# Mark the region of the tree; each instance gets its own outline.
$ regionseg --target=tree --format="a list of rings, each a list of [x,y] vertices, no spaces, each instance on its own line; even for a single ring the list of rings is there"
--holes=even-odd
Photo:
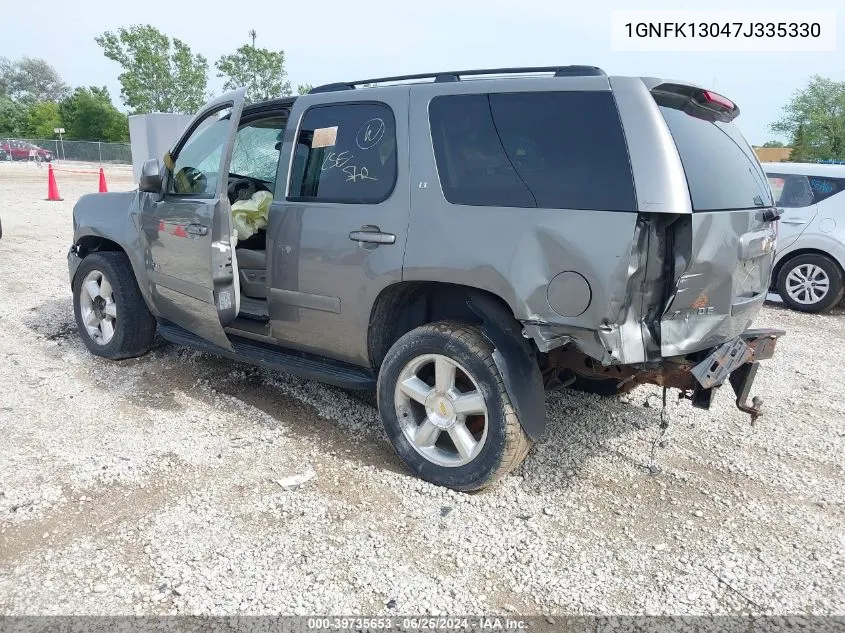
[[[31,103],[47,101],[57,102],[67,95],[69,89],[55,69],[43,59],[25,57],[18,61],[12,62],[5,58],[0,58],[0,94],[4,94],[13,100]]]
[[[791,144],[792,148],[789,159],[794,162],[805,162],[810,159],[811,150],[808,145],[805,130],[805,126],[802,122],[798,127]]]
[[[171,38],[151,25],[134,25],[127,28],[120,28],[116,32],[107,31],[94,40],[102,47],[106,57],[122,66],[123,72],[119,75],[122,101],[135,113],[162,112],[195,113],[207,99],[208,64],[206,58],[198,54],[194,55],[186,44],[177,38]]]
[[[44,101],[32,105],[29,109],[27,120],[27,135],[33,138],[42,139],[52,139],[54,136],[54,129],[61,126],[61,120],[58,103],[50,101]]]
[[[9,83],[14,71],[13,70],[13,66],[10,60],[4,57],[0,57],[0,98],[10,98],[9,95],[10,88]]]
[[[297,94],[300,95],[308,94],[313,87],[313,85],[307,83],[305,84],[299,84],[297,87]]]
[[[845,160],[845,82],[838,82],[819,76],[814,76],[806,88],[797,91],[789,102],[783,109],[783,116],[770,127],[773,131],[790,135],[794,155],[800,155],[802,160]]]
[[[230,90],[246,86],[247,90],[245,98],[248,103],[290,95],[292,91],[284,66],[284,51],[273,51],[255,46],[255,30],[250,32],[253,44],[246,44],[237,49],[235,53],[221,56],[214,65],[218,71],[217,77],[225,78],[224,89]]]
[[[0,95],[0,137],[5,137],[9,136],[18,137],[26,135],[28,124],[29,106],[25,104],[17,103],[6,97]]]
[[[108,91],[105,87],[93,87],[87,88],[79,87],[59,105],[63,125],[66,129],[67,138],[91,140],[118,141],[128,141],[128,118],[113,106]]]
[[[785,146],[781,141],[773,140],[769,141],[768,141],[761,146],[764,148],[784,148]]]

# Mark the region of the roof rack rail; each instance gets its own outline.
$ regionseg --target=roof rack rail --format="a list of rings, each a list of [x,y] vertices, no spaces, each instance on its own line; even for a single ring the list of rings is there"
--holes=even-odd
[[[552,73],[556,77],[597,76],[606,76],[605,72],[600,68],[592,66],[575,65],[567,66],[519,67],[436,72],[396,76],[327,84],[312,88],[309,93],[319,93],[353,89],[360,85],[426,79],[433,79],[435,83],[460,81],[463,76],[506,75],[515,74]]]

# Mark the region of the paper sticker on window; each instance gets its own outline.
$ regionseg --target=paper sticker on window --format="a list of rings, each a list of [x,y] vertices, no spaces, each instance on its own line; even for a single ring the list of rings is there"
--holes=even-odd
[[[334,146],[336,143],[338,127],[334,126],[332,127],[322,128],[318,128],[314,130],[313,138],[311,146],[312,148],[316,148]]]

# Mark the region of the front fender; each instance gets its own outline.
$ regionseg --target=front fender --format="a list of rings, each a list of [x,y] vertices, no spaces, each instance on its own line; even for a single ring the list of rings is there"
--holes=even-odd
[[[114,250],[115,246],[124,252],[128,258],[141,293],[151,312],[158,316],[147,272],[144,242],[141,238],[139,218],[139,196],[149,194],[141,194],[137,191],[88,194],[81,197],[74,206],[73,215],[73,245],[68,256],[71,285],[79,264],[88,253],[105,244],[109,244],[109,250]]]

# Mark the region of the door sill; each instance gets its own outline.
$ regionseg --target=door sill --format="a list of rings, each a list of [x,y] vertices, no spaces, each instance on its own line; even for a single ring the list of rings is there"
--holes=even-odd
[[[232,350],[225,349],[169,322],[160,322],[158,332],[168,341],[209,353],[267,368],[281,371],[302,377],[349,389],[366,390],[376,390],[376,377],[374,372],[368,369],[306,353],[287,349],[261,342],[252,337],[229,335]]]
[[[240,303],[240,310],[238,314],[238,318],[248,319],[261,322],[269,322],[269,309],[267,299],[259,299],[243,296],[241,296]]]

